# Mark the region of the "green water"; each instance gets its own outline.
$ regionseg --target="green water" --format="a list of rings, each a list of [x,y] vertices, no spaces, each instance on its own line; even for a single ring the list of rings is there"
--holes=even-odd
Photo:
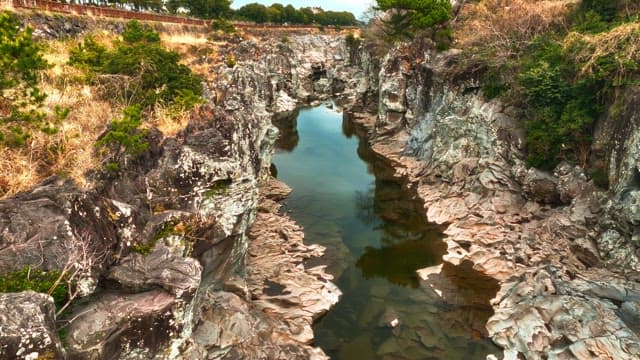
[[[327,265],[343,295],[337,306],[315,324],[316,344],[334,359],[484,359],[486,355],[499,352],[486,337],[484,326],[492,311],[487,303],[497,290],[496,284],[471,269],[471,263],[460,267],[446,266],[436,288],[440,294],[416,276],[416,269],[440,264],[446,248],[442,240],[442,228],[426,223],[420,204],[390,176],[391,170],[373,155],[366,145],[355,136],[341,114],[322,106],[300,111],[296,117],[274,121],[284,135],[277,143],[278,150],[273,161],[277,177],[294,189],[283,208],[305,229],[306,243],[318,243],[328,248],[325,257],[308,262],[307,266]],[[395,328],[388,325],[395,318],[399,323]]]

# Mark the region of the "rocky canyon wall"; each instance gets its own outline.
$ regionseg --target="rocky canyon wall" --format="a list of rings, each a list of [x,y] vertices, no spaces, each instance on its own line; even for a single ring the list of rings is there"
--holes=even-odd
[[[611,193],[598,189],[581,168],[562,163],[551,173],[526,168],[524,160],[521,112],[496,100],[487,100],[482,96],[480,78],[461,66],[459,50],[436,52],[415,44],[405,44],[393,49],[380,63],[378,116],[357,113],[351,114],[355,121],[368,129],[373,149],[395,166],[398,177],[406,180],[424,202],[428,220],[449,225],[445,231],[448,253],[443,260],[455,265],[472,260],[475,269],[500,281],[502,288],[492,302],[495,312],[487,325],[491,339],[504,349],[505,358],[602,358],[631,359],[639,357],[638,314],[640,288],[636,280],[636,250],[633,244],[634,190],[627,185],[614,185]],[[630,131],[620,156],[626,166],[620,178],[621,184],[628,184],[629,174],[635,172],[634,131]],[[419,272],[427,285],[438,288],[432,274],[438,269],[425,269]],[[630,124],[621,126],[633,128],[635,116],[631,113],[615,121]]]

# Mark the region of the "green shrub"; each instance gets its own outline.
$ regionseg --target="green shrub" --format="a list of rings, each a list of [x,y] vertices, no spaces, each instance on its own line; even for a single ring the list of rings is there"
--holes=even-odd
[[[362,41],[360,38],[356,37],[355,36],[354,34],[350,32],[345,36],[345,40],[346,44],[350,49],[354,50],[358,48],[361,45]]]
[[[143,153],[149,148],[149,144],[145,139],[147,133],[145,129],[140,129],[142,122],[142,113],[140,105],[133,105],[124,109],[123,114],[123,118],[119,120],[113,120],[110,125],[109,129],[96,143],[97,147],[103,149],[109,149],[113,151],[115,157],[123,153],[135,156]]]
[[[29,26],[22,31],[20,22],[9,12],[0,12],[0,70],[0,121],[0,143],[10,146],[22,146],[31,136],[31,132],[38,129],[49,128],[42,125],[46,117],[39,109],[46,96],[41,92],[37,85],[39,72],[50,66],[42,56],[42,47],[32,40],[32,30]]]
[[[602,112],[597,96],[602,88],[602,81],[598,78],[578,74],[577,64],[568,61],[565,51],[560,43],[548,37],[538,39],[527,54],[522,58],[519,80],[526,98],[529,118],[525,127],[528,158],[528,165],[552,170],[560,160],[578,161],[585,167],[588,160],[595,120]]]
[[[87,36],[83,42],[79,43],[77,47],[71,49],[70,53],[69,64],[78,67],[85,67],[100,72],[102,67],[106,60],[107,48],[101,45],[91,36]]]
[[[440,51],[448,50],[450,48],[453,41],[453,35],[452,31],[450,27],[447,27],[443,29],[436,30],[434,34],[434,40],[436,43],[436,48]]]
[[[225,63],[227,67],[232,68],[236,65],[237,62],[236,61],[233,55],[229,53],[229,54],[226,55]]]
[[[89,36],[71,52],[70,64],[100,74],[126,75],[134,82],[125,87],[122,101],[128,104],[135,103],[141,104],[145,108],[149,108],[159,101],[171,103],[183,93],[189,92],[197,96],[201,96],[202,92],[201,78],[192,73],[188,67],[179,63],[181,57],[178,53],[164,49],[161,44],[159,34],[149,27],[141,25],[135,21],[128,23],[122,35],[123,41],[117,42],[115,48],[109,51],[97,43]]]
[[[212,21],[211,26],[211,30],[215,32],[221,32],[227,34],[231,34],[236,32],[236,29],[232,22],[229,21],[225,19],[219,18],[221,19],[216,19]]]
[[[15,292],[20,292],[30,290],[42,293],[50,293],[53,298],[57,308],[60,309],[66,304],[69,299],[67,288],[67,283],[63,277],[62,281],[58,281],[61,277],[61,271],[44,271],[25,267],[20,270],[0,276],[0,292],[4,293]]]
[[[127,23],[124,30],[122,34],[123,40],[127,43],[131,44],[143,42],[146,43],[160,43],[160,38],[159,33],[154,30],[150,27],[141,25],[138,21],[132,20]]]

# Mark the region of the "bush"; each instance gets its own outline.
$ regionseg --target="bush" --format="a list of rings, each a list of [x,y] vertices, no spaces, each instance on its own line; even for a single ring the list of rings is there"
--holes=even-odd
[[[353,33],[349,32],[345,37],[345,40],[346,44],[351,50],[355,50],[356,49],[361,45],[362,41],[359,37],[356,37]]]
[[[236,65],[236,61],[233,55],[229,53],[229,54],[226,55],[225,63],[228,68],[232,68]]]
[[[70,51],[69,65],[80,67],[85,67],[100,72],[102,67],[106,60],[107,48],[101,45],[91,36],[87,36],[84,41],[78,44],[78,46]]]
[[[107,132],[96,142],[96,146],[103,150],[111,150],[116,158],[122,153],[135,156],[142,154],[149,148],[149,144],[145,140],[147,131],[139,128],[142,123],[142,114],[140,105],[133,105],[124,109],[122,119],[112,121]]]
[[[178,53],[164,49],[160,43],[159,34],[149,27],[141,26],[137,21],[131,21],[127,25],[122,35],[124,41],[116,43],[114,50],[108,51],[89,37],[71,52],[70,64],[78,67],[82,67],[99,74],[125,75],[134,81],[122,91],[123,96],[120,100],[128,104],[135,103],[141,104],[145,108],[149,108],[159,101],[170,103],[176,100],[181,94],[188,92],[200,97],[202,93],[201,79],[192,73],[188,67],[179,63],[181,57]]]
[[[32,29],[28,27],[24,30],[20,30],[21,25],[13,15],[7,12],[0,12],[0,73],[0,143],[10,146],[22,146],[31,136],[31,132],[35,130],[49,128],[44,125],[45,116],[39,109],[45,96],[37,86],[39,72],[49,67],[42,55],[42,48],[32,40]]]
[[[391,40],[396,40],[406,38],[411,39],[418,32],[429,29],[434,29],[446,24],[451,17],[451,11],[452,9],[450,0],[430,0],[416,1],[394,0],[376,0],[378,10],[387,12],[387,17],[384,21],[385,31]]]
[[[236,32],[236,29],[232,22],[229,21],[225,19],[216,19],[212,21],[211,26],[211,30],[215,32],[221,32],[227,34],[231,34]]]
[[[601,113],[597,95],[603,84],[598,78],[586,76],[579,74],[576,64],[569,61],[562,44],[546,37],[535,41],[529,52],[523,58],[520,71],[519,81],[523,89],[528,107],[529,120],[526,125],[526,137],[529,165],[551,170],[560,160],[579,161],[583,167],[587,165],[595,120]]]

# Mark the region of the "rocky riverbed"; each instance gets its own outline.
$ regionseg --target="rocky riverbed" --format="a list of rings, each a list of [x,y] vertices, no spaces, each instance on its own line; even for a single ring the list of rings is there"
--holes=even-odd
[[[621,117],[604,119],[595,145],[611,159],[610,191],[599,190],[580,168],[561,163],[552,174],[526,168],[523,159],[523,138],[518,110],[482,96],[479,80],[457,64],[460,54],[455,49],[440,53],[410,43],[391,50],[383,59],[376,59],[365,45],[349,48],[342,37],[320,35],[246,41],[222,49],[238,60],[234,68],[211,68],[217,75],[208,86],[207,103],[193,112],[188,126],[176,138],[165,138],[157,131],[149,131],[150,153],[131,164],[118,178],[103,179],[95,189],[83,190],[64,178],[52,177],[29,192],[0,202],[0,272],[10,272],[28,265],[51,271],[69,266],[79,273],[79,299],[68,314],[56,319],[51,298],[30,293],[0,295],[0,357],[31,359],[43,356],[58,358],[325,358],[323,351],[312,346],[311,322],[337,302],[340,293],[322,267],[304,268],[305,259],[323,255],[322,247],[302,243],[303,230],[278,211],[278,203],[289,190],[269,177],[270,158],[277,131],[270,122],[274,114],[295,110],[296,106],[334,97],[368,138],[373,150],[395,168],[395,175],[422,199],[428,220],[446,225],[447,263],[455,266],[472,261],[474,269],[500,281],[500,290],[492,302],[495,313],[486,324],[490,335],[507,359],[570,358],[634,359],[640,357],[640,295],[637,239],[638,213],[638,132],[633,110],[623,111]],[[418,272],[426,285],[440,290],[438,267]],[[131,244],[151,244],[151,253],[145,256],[131,251]],[[613,144],[607,137],[615,128],[626,128],[625,135]],[[61,341],[54,322],[68,324]]]

